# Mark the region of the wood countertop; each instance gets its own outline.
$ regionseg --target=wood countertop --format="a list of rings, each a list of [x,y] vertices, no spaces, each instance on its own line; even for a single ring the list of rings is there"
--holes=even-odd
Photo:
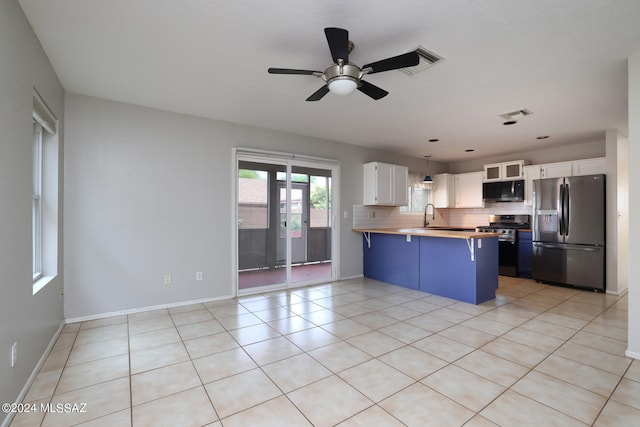
[[[389,228],[367,229],[353,229],[354,232],[370,233],[391,234],[411,235],[428,237],[451,238],[467,239],[472,238],[481,238],[498,237],[498,233],[459,231],[438,229],[422,228],[417,227],[415,228]]]

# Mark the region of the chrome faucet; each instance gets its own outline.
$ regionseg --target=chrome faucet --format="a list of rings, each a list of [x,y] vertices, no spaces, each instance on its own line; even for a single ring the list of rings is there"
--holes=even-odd
[[[423,227],[427,227],[429,223],[429,222],[427,219],[427,211],[429,206],[432,206],[432,220],[435,220],[435,206],[431,203],[429,203],[425,206],[424,213]]]

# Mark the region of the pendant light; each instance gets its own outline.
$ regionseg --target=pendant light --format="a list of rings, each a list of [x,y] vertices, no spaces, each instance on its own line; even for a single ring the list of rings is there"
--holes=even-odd
[[[425,155],[427,156],[423,156],[427,159],[427,165],[426,174],[423,180],[424,183],[432,183],[433,181],[429,173],[429,158],[432,156],[428,155]]]

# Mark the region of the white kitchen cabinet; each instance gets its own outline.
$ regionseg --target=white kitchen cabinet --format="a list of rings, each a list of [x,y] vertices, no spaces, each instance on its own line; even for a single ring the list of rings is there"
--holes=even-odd
[[[606,158],[602,157],[600,158],[595,158],[589,159],[577,160],[573,162],[573,175],[576,176],[586,175],[601,174],[606,174]]]
[[[533,180],[540,179],[541,169],[539,165],[532,165],[530,166],[525,166],[523,169],[524,173],[525,185],[525,199],[524,201],[525,205],[533,205]]]
[[[521,160],[498,163],[484,165],[484,173],[483,178],[484,182],[523,179],[524,177],[524,166],[525,162]]]
[[[518,161],[503,162],[502,165],[503,175],[503,179],[508,180],[524,179],[524,172],[525,162],[522,160],[516,160]]]
[[[399,165],[393,165],[393,184],[394,188],[392,196],[392,206],[408,206],[408,187],[409,183],[408,172],[408,167]]]
[[[483,172],[474,172],[458,174],[455,175],[455,208],[475,208],[484,206],[482,194]]]
[[[568,162],[562,162],[545,164],[539,165],[540,169],[540,178],[556,178],[568,176],[573,176],[573,162]]]
[[[370,205],[397,206],[403,206],[407,205],[408,170],[407,166],[403,166],[377,162],[364,163],[364,190],[363,205]]]
[[[499,181],[502,179],[501,163],[496,163],[494,164],[490,164],[484,165],[484,173],[483,178],[484,182]]]
[[[433,190],[433,203],[436,208],[451,208],[455,206],[455,194],[454,190],[455,182],[455,177],[453,174],[445,173],[443,174],[437,174],[432,176],[433,182],[432,186]]]

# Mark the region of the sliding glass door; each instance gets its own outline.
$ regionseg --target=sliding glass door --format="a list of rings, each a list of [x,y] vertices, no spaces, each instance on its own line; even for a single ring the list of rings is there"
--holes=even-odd
[[[290,201],[287,197],[286,181],[278,181],[278,204],[280,208],[280,220],[278,227],[277,252],[278,258],[284,262],[286,259],[286,253],[287,243],[291,244],[292,252],[292,256],[291,263],[296,264],[306,262],[307,241],[308,205],[308,185],[304,183],[291,182]],[[290,221],[287,223],[287,207],[290,211]],[[290,229],[290,235],[286,232]]]
[[[335,264],[332,259],[334,237],[333,190],[333,178],[337,171],[337,165],[284,159],[263,158],[238,154],[237,163],[237,236],[238,293],[242,294],[322,282],[335,278]]]

